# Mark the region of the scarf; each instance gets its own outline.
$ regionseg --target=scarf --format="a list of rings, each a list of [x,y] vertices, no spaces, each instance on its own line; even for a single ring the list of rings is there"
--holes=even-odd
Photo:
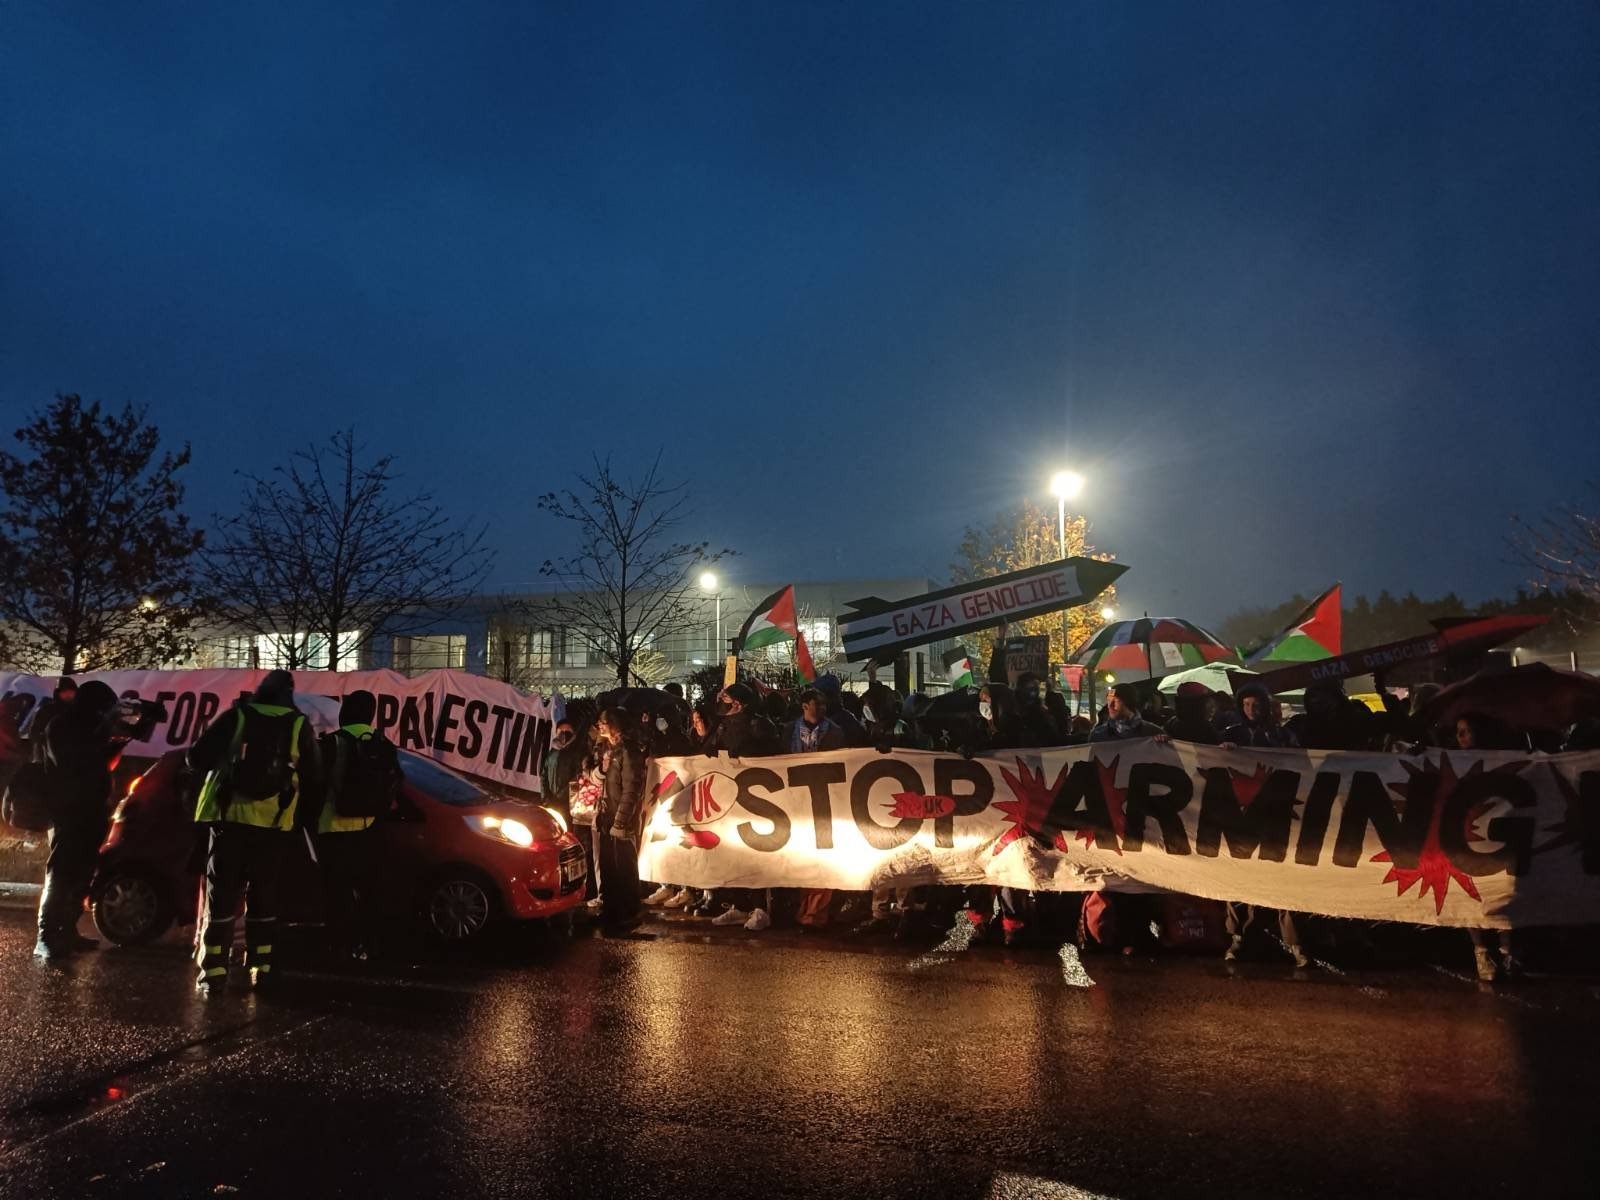
[[[820,741],[825,732],[831,728],[831,722],[825,717],[814,726],[809,725],[803,718],[795,721],[789,749],[791,753],[813,752],[818,750]]]

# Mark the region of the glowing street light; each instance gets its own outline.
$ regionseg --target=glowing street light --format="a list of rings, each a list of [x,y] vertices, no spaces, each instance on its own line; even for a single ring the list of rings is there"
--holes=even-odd
[[[720,608],[721,604],[721,596],[719,588],[719,580],[715,572],[707,571],[700,574],[698,582],[700,587],[703,591],[715,594],[715,619],[716,639],[715,646],[719,648],[714,652],[721,654],[722,633]]]
[[[1050,481],[1050,493],[1062,501],[1074,499],[1080,494],[1085,484],[1085,479],[1081,474],[1067,469],[1053,474]]]
[[[1109,606],[1105,606],[1100,609],[1100,616],[1103,621],[1109,622],[1115,617],[1115,609]]]

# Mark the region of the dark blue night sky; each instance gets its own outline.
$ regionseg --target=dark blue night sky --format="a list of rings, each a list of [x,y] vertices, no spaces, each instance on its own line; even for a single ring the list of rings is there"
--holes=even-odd
[[[629,465],[662,449],[678,474],[694,477],[704,534],[745,552],[735,574],[760,579],[945,572],[962,525],[1043,488],[1058,464],[1083,471],[1097,541],[1130,563],[1123,603],[1206,621],[1342,578],[1350,590],[1454,588],[1473,599],[1513,588],[1508,516],[1578,496],[1596,472],[1600,354],[1600,6],[1587,4],[628,4],[7,4],[0,8],[0,410],[7,427],[57,390],[146,404],[167,433],[194,443],[191,500],[200,515],[232,504],[235,467],[267,468],[296,444],[353,422],[372,447],[396,451],[412,477],[492,525],[502,583],[529,581],[556,544],[532,499],[599,452]]]

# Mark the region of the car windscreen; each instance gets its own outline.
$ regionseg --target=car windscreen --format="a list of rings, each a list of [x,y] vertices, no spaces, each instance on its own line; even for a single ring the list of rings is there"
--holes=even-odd
[[[402,769],[407,782],[425,793],[433,800],[452,806],[478,806],[492,803],[494,798],[472,783],[435,762],[410,752],[402,751],[399,756]]]

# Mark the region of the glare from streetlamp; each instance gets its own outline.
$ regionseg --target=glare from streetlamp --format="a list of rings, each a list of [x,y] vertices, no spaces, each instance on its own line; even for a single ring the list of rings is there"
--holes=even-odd
[[[718,578],[715,573],[708,571],[701,574],[698,581],[700,586],[704,591],[711,592],[715,592],[718,587]]]
[[[1109,621],[1113,619],[1115,615],[1115,609],[1109,606],[1101,607],[1100,616],[1103,621]]]
[[[1061,500],[1073,500],[1081,493],[1085,483],[1084,477],[1076,472],[1063,470],[1057,472],[1051,477],[1050,484],[1051,494]]]

